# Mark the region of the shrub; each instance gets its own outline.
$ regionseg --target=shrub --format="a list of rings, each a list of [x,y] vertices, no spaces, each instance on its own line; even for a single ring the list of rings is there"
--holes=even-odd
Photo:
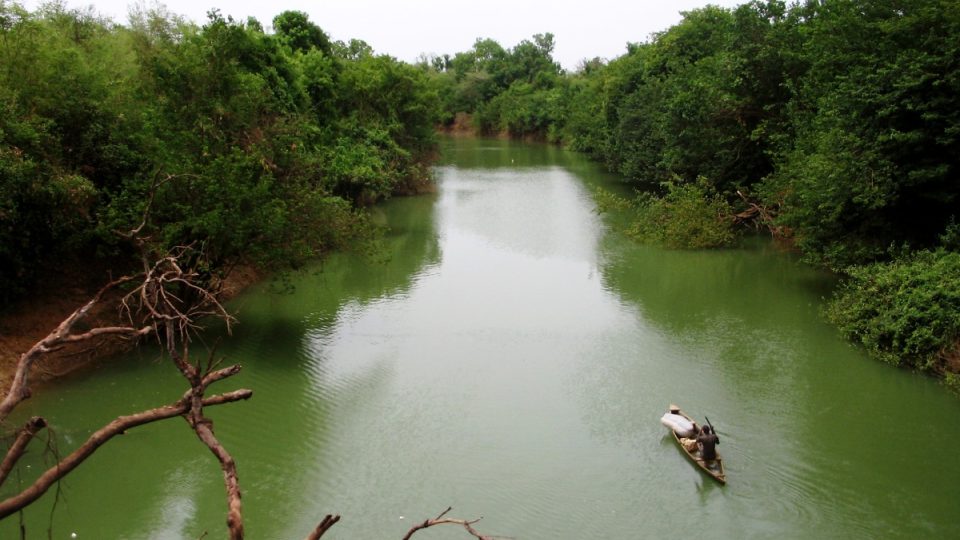
[[[681,184],[674,182],[663,183],[667,193],[660,197],[642,193],[637,202],[638,218],[628,233],[637,239],[660,244],[677,249],[697,249],[722,247],[731,245],[736,239],[731,218],[732,209],[723,197],[713,191],[702,177],[696,184]]]
[[[827,315],[848,338],[862,344],[873,356],[895,365],[939,373],[945,371],[949,353],[960,338],[960,253],[943,250],[917,252],[912,255],[886,263],[877,263],[854,267],[848,270],[849,278],[837,292],[826,309]]]

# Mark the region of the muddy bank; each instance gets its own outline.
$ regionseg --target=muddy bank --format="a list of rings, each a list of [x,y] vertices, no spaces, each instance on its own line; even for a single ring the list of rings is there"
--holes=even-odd
[[[83,276],[52,275],[40,281],[44,285],[0,315],[0,387],[6,392],[20,356],[55,329],[64,319],[91,299],[103,285],[109,282],[109,271],[99,269]],[[102,336],[85,342],[73,344],[47,354],[36,363],[31,373],[31,381],[37,382],[53,379],[90,366],[94,361],[131,350],[137,342],[113,336]],[[76,333],[96,327],[127,324],[120,310],[121,293],[116,292],[105,298],[91,310],[87,318],[76,326]],[[228,300],[263,278],[263,274],[249,267],[241,267],[233,270],[222,286],[222,299]]]

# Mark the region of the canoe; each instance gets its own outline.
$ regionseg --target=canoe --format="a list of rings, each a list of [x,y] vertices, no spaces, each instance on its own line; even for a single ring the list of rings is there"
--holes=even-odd
[[[681,442],[680,437],[672,429],[670,432],[680,448],[687,456],[692,461],[702,470],[709,475],[722,484],[726,483],[725,473],[721,456],[717,451],[717,459],[707,462],[700,458],[700,450],[688,451]],[[686,418],[697,425],[695,421],[677,406],[671,404],[669,410],[676,410],[678,414]]]

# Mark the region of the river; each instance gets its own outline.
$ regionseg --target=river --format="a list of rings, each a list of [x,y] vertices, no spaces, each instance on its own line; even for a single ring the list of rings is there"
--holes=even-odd
[[[578,155],[554,147],[502,141],[447,139],[443,143],[436,195],[391,200],[375,210],[375,220],[389,227],[383,258],[337,255],[283,283],[263,283],[231,303],[241,322],[219,346],[219,354],[244,366],[243,373],[214,390],[253,388],[252,400],[209,409],[217,433],[238,460],[248,538],[303,538],[327,512],[344,516],[324,538],[348,539],[400,538],[413,524],[452,506],[451,517],[484,518],[473,526],[485,534],[528,539],[619,539],[675,537],[679,530],[709,538],[960,538],[959,401],[932,380],[869,360],[818,316],[833,281],[758,237],[737,250],[683,252],[640,246],[623,238],[616,217],[597,215],[590,190],[599,185],[618,190],[618,181]],[[29,539],[45,537],[52,522],[52,538],[135,539],[224,538],[225,495],[219,466],[181,419],[176,419],[131,430],[105,446],[62,484],[55,510],[53,490],[23,515]],[[185,387],[173,368],[149,347],[37,390],[18,415],[44,414],[55,427],[51,445],[65,454],[98,427],[116,416],[173,402]],[[702,420],[705,413],[720,432],[729,485],[719,486],[685,459],[657,419],[672,401]],[[36,441],[20,472],[24,482],[49,462]],[[448,526],[418,533],[415,538],[470,538],[464,530]],[[0,522],[0,538],[17,538],[18,517]],[[213,328],[193,345],[199,355],[223,333]]]

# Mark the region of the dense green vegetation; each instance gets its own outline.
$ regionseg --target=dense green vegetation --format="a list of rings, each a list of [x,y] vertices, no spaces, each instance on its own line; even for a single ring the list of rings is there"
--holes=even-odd
[[[692,184],[668,182],[664,184],[666,191],[662,196],[654,196],[647,192],[641,192],[634,204],[638,211],[638,217],[628,232],[633,236],[641,240],[651,241],[673,248],[710,248],[728,245],[734,237],[733,222],[725,217],[730,214],[730,204],[719,195],[709,191],[709,185],[704,181]]]
[[[198,26],[163,11],[139,11],[127,27],[52,2],[34,12],[4,2],[0,4],[0,299],[4,304],[31,287],[38,268],[51,263],[89,262],[96,257],[124,257],[129,251],[115,232],[136,228],[150,204],[150,216],[144,232],[160,251],[176,245],[204,246],[206,270],[221,274],[240,262],[268,268],[294,267],[332,248],[354,247],[370,239],[372,229],[359,207],[399,192],[415,192],[428,182],[427,160],[434,146],[435,99],[421,70],[386,56],[378,56],[362,41],[334,42],[302,12],[284,12],[273,20],[274,34],[266,34],[258,20],[239,22],[210,11],[206,24]]]
[[[296,266],[328,249],[363,244],[371,230],[357,208],[392,194],[417,192],[426,180],[434,127],[468,117],[478,131],[560,142],[600,160],[641,194],[629,204],[638,212],[633,235],[675,247],[719,247],[736,241],[737,222],[763,225],[801,251],[806,259],[849,277],[829,313],[847,333],[878,354],[914,368],[944,371],[960,337],[939,274],[952,271],[960,193],[960,5],[948,0],[850,0],[804,1],[756,0],[732,9],[711,6],[685,13],[682,21],[609,61],[593,58],[567,74],[552,57],[554,36],[541,33],[510,48],[479,38],[469,51],[426,59],[415,67],[375,53],[363,41],[334,42],[302,12],[281,13],[268,34],[257,20],[239,22],[212,12],[202,27],[160,11],[140,11],[127,27],[52,3],[31,14],[13,3],[0,6],[0,300],[15,298],[48,261],[124,255],[115,231],[134,228],[151,203],[148,233],[159,249],[186,243],[202,244],[216,272],[243,263],[272,267]],[[905,283],[893,300],[882,300],[875,284],[888,279]],[[935,304],[921,316],[907,313],[918,302]],[[931,278],[904,280],[905,273]]]
[[[917,252],[888,263],[861,266],[850,269],[850,278],[841,288],[829,310],[829,316],[852,339],[861,343],[876,356],[890,363],[926,371],[943,372],[947,368],[957,371],[960,366],[960,348],[955,336],[960,336],[960,253],[943,250]]]
[[[478,39],[471,50],[424,61],[420,67],[432,74],[431,81],[442,98],[442,122],[451,124],[459,112],[471,114],[476,130],[485,134],[504,132],[520,137],[530,135],[558,140],[559,135],[554,129],[564,114],[564,90],[567,82],[558,63],[553,60],[554,35],[547,33],[533,36],[533,41],[525,40],[511,49],[506,49],[492,39]]]
[[[808,260],[850,277],[829,312],[845,331],[879,355],[914,368],[943,371],[960,338],[947,276],[955,275],[957,244],[944,241],[960,208],[960,3],[944,0],[848,0],[804,1],[756,0],[731,9],[710,6],[685,13],[682,21],[645,42],[628,45],[626,54],[610,61],[585,61],[575,74],[558,73],[550,56],[552,42],[540,37],[507,51],[491,40],[478,40],[473,50],[424,64],[444,101],[448,121],[458,112],[470,113],[481,131],[498,131],[562,142],[601,161],[642,193],[633,204],[637,212],[636,236],[676,247],[709,247],[732,243],[731,222],[754,221],[797,247]],[[876,282],[899,282],[895,300],[876,290]],[[538,62],[520,63],[520,50],[533,52]]]

